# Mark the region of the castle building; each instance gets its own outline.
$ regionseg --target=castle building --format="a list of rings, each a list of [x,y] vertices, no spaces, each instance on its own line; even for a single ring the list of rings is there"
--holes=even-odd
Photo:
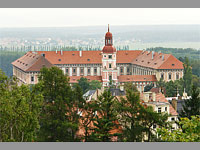
[[[121,50],[117,51],[113,44],[113,38],[112,34],[109,30],[109,25],[108,27],[108,31],[105,35],[105,45],[101,51],[59,51],[46,51],[28,52],[23,56],[12,63],[13,67],[13,75],[17,77],[21,83],[28,84],[36,84],[38,81],[37,77],[41,68],[45,66],[47,67],[56,66],[63,70],[63,73],[69,76],[71,84],[78,82],[76,81],[82,77],[86,77],[89,81],[93,80],[97,80],[101,82],[103,86],[108,86],[110,81],[116,85],[122,85],[126,82],[131,82],[137,86],[139,91],[143,91],[145,86],[148,84],[153,84],[161,78],[165,81],[173,81],[179,79],[183,77],[183,63],[173,56],[174,55],[147,51],[143,50]]]

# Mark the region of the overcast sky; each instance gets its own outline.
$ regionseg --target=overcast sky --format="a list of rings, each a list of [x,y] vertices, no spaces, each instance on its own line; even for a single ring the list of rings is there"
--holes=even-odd
[[[85,26],[104,25],[104,26],[108,24],[113,25],[146,25],[169,24],[200,24],[200,8],[178,8],[180,9],[174,8],[0,8],[0,27],[55,27],[78,26]]]

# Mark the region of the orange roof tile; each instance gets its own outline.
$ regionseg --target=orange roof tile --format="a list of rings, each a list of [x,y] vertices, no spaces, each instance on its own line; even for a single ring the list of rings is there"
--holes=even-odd
[[[117,51],[116,62],[117,63],[131,63],[137,56],[138,58],[138,55],[143,51],[139,50],[119,50],[121,51]]]
[[[167,60],[163,63],[161,63],[163,64],[159,66],[158,69],[184,69],[183,65],[184,64],[172,55],[170,55]]]
[[[45,58],[51,62],[53,64],[101,64],[102,62],[102,51],[82,51],[82,55],[80,58],[80,52],[78,51],[63,51],[63,56],[59,50],[56,54],[56,51],[39,51],[36,53],[40,54],[44,53],[45,54]],[[143,51],[137,50],[119,50],[121,51],[117,51],[117,63],[130,63]]]
[[[176,58],[170,54],[166,54],[154,52],[154,53],[152,52],[145,51],[141,52],[139,56],[131,62],[133,63],[131,64],[135,64],[140,66],[152,68],[157,69],[183,69],[183,63]],[[153,54],[153,58],[152,60],[152,56]]]
[[[61,51],[58,51],[56,54],[56,51],[38,51],[39,55],[40,54],[44,53],[45,54],[45,58],[49,60],[52,64],[101,64],[102,54],[101,56],[101,51],[82,51],[82,56],[80,56],[80,51],[64,51],[62,52],[63,54],[61,55]]]
[[[42,56],[32,52],[29,52],[27,53],[15,61],[11,63],[13,64],[11,65],[17,66],[15,67],[19,68],[24,71],[40,71],[41,68],[45,66],[46,67],[48,68],[53,66],[49,61]]]
[[[137,82],[144,81],[142,82],[150,81],[154,82],[157,81],[156,76],[154,75],[122,75],[118,76],[118,81],[121,82],[127,82],[132,81]]]

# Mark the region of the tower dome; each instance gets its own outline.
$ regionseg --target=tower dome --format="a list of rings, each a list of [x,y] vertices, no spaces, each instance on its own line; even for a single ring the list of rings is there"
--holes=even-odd
[[[109,23],[108,26],[108,31],[105,35],[105,45],[102,51],[104,52],[102,53],[111,53],[116,52],[116,48],[113,46],[112,34],[113,33],[109,32]]]

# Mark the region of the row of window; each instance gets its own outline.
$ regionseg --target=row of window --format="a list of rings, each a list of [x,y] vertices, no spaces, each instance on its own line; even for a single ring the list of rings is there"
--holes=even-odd
[[[77,68],[72,68],[72,73],[74,76],[77,72]],[[80,73],[81,75],[84,74],[84,69],[82,66],[80,69]],[[91,72],[91,68],[87,68],[87,74],[90,74]],[[66,74],[69,74],[69,68],[66,68]],[[97,74],[97,68],[94,68],[94,74]]]
[[[172,73],[168,73],[168,79],[171,80],[172,78]],[[179,78],[179,73],[176,73],[176,80],[180,79]],[[161,78],[164,79],[164,73],[161,73]]]

